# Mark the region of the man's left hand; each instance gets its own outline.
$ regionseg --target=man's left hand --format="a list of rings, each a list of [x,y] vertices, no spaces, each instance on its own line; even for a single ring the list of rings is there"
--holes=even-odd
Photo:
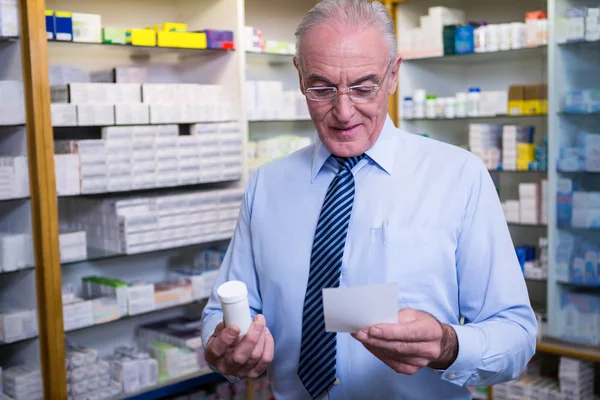
[[[441,323],[434,317],[427,313],[408,308],[398,311],[398,324],[378,324],[351,335],[359,341],[373,354],[387,365],[399,373],[411,375],[428,366],[435,369],[446,369],[450,367],[458,355],[458,342],[456,333],[452,327]]]

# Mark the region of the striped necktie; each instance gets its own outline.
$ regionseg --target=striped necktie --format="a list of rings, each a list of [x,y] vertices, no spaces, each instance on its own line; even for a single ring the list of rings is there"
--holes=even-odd
[[[353,206],[355,190],[354,178],[351,170],[365,155],[347,158],[332,156],[339,164],[339,171],[331,183],[326,194],[317,226],[312,250],[311,261],[303,312],[302,339],[298,371],[299,378],[313,399],[317,398],[335,381],[336,371],[336,333],[326,333],[323,310],[322,295],[322,288],[338,287],[340,283],[342,261],[349,223]]]

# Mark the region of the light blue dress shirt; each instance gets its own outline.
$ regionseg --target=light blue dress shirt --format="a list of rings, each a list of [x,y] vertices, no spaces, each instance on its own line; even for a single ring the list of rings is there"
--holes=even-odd
[[[456,329],[459,345],[458,359],[445,371],[439,372],[426,367],[413,376],[398,374],[374,356],[349,334],[337,334],[337,376],[341,382],[322,397],[343,400],[384,399],[470,399],[466,385],[488,385],[517,378],[534,353],[537,326],[522,274],[494,185],[482,162],[472,154],[457,147],[401,131],[388,118],[377,142],[366,152],[368,156],[354,167],[356,194],[342,265],[341,287],[398,282],[398,309],[411,308],[428,312]],[[248,285],[251,314],[263,313],[275,342],[275,357],[268,371],[277,400],[310,399],[297,374],[301,341],[303,307],[315,231],[325,194],[338,169],[321,141],[292,155],[262,167],[249,180],[238,224],[211,297],[203,315],[203,339],[206,344],[223,315],[215,288],[227,280],[242,280]],[[465,318],[466,325],[459,325],[461,316]]]

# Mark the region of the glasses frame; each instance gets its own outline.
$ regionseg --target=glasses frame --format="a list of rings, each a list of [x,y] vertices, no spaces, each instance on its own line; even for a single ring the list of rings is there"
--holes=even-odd
[[[369,101],[376,97],[383,86],[385,81],[390,73],[389,68],[385,74],[381,82],[378,84],[356,85],[348,87],[345,91],[340,91],[337,87],[333,86],[324,86],[316,87],[304,88],[305,96],[308,100],[316,102],[331,102],[337,99],[341,95],[347,94],[352,101],[365,102]],[[333,97],[330,99],[317,99],[309,97],[309,94],[315,92],[319,91],[324,89],[332,89],[335,91]],[[371,96],[367,98],[357,98],[352,96],[353,91],[362,88],[368,88],[366,87],[374,89]]]

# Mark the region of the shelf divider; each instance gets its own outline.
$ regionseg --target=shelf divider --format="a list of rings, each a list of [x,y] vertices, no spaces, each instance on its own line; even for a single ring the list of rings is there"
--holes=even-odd
[[[49,74],[47,44],[45,25],[45,0],[20,0],[18,6],[20,13],[20,29],[24,93],[26,104],[26,129],[30,183],[32,228],[35,258],[36,265],[44,268],[35,268],[40,351],[40,360],[43,382],[43,391],[45,399],[67,399],[67,386],[61,288],[62,281],[58,237],[59,233],[54,158],[54,149],[50,110]]]

